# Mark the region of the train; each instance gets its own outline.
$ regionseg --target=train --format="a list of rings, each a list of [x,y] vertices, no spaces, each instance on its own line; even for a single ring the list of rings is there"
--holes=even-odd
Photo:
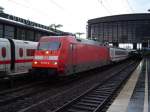
[[[127,59],[129,54],[128,50],[119,48],[112,47],[104,45],[99,42],[91,40],[81,39],[77,38],[74,36],[43,36],[39,41],[37,49],[35,52],[35,55],[32,64],[32,73],[37,74],[45,74],[59,76],[66,76],[70,75],[89,70],[107,65],[111,63],[114,63]]]
[[[34,57],[34,53],[37,47],[38,42],[27,41],[12,39],[0,38],[0,77],[10,76],[15,75],[21,74],[28,73],[28,70],[32,68],[32,62]]]

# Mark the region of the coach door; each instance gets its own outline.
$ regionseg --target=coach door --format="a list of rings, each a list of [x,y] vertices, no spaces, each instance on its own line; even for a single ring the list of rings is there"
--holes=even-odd
[[[6,58],[6,47],[3,42],[0,42],[0,71],[6,71],[5,56]]]
[[[15,62],[16,66],[16,70],[19,71],[24,71],[25,66],[24,64],[25,58],[24,60],[25,55],[24,57],[25,53],[25,48],[23,47],[24,45],[23,44],[25,43],[19,42],[16,47],[16,62],[15,60],[16,64]]]
[[[10,60],[9,57],[10,59],[10,49],[9,51],[10,48],[7,42],[0,42],[0,71],[6,72],[4,71],[9,71],[10,66],[10,62],[9,64]]]
[[[76,57],[76,44],[70,44],[70,61],[71,65],[70,69],[71,73],[75,73],[76,71],[76,60],[77,62]]]

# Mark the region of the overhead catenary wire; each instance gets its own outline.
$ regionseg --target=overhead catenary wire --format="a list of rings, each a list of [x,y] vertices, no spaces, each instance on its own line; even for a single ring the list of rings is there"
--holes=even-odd
[[[101,6],[111,15],[112,15],[111,11],[104,5],[103,0],[98,0],[99,3],[100,1]]]
[[[131,12],[133,13],[134,11],[131,5],[130,6],[129,0],[126,0],[128,6]]]
[[[7,0],[10,2],[17,5],[21,6],[25,8],[28,8],[33,9],[31,10],[39,14],[40,13],[42,15],[47,16],[47,17],[48,19],[52,19],[48,17],[47,15],[49,15],[43,11],[40,10],[36,8],[31,7],[31,6],[20,3],[14,0]],[[29,3],[28,2],[28,4],[29,4]]]
[[[64,10],[64,8],[59,4],[53,0],[48,0],[49,2],[53,4],[58,8],[62,10]]]

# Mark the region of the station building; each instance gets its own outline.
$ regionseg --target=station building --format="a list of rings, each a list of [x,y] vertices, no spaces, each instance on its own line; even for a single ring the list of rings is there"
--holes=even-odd
[[[65,32],[51,28],[48,26],[43,25],[38,23],[33,22],[29,20],[27,20],[22,18],[7,14],[3,12],[0,12],[0,38],[2,38],[17,39],[21,40],[38,41],[41,36],[45,36],[49,35],[47,36],[57,35],[55,36],[60,35],[66,35],[70,33],[66,32]]]
[[[131,14],[117,15],[104,17],[88,20],[87,38],[97,40],[101,42],[106,43],[106,42],[113,45],[114,46],[119,46],[120,42],[122,44],[132,44],[134,50],[140,47],[149,47],[150,45],[150,14],[148,13],[138,13],[136,14]]]

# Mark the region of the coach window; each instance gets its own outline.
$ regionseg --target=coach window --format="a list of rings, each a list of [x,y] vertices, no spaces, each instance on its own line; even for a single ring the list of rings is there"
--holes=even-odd
[[[14,27],[13,26],[9,26],[5,25],[5,32],[4,36],[6,36],[3,38],[13,39],[14,37]]]
[[[19,51],[19,56],[22,57],[23,57],[23,48],[20,48]]]
[[[6,56],[6,48],[4,46],[2,49],[2,57],[5,58]]]
[[[27,56],[34,56],[35,50],[36,49],[27,49],[26,53],[27,51]]]

